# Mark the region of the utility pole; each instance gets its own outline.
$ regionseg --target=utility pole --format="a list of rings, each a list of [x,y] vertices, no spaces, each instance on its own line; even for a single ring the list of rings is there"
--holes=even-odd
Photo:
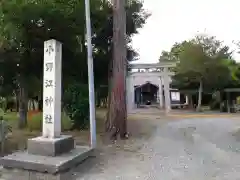
[[[89,93],[89,106],[90,124],[90,143],[92,148],[96,148],[96,127],[95,108],[95,99],[94,80],[93,64],[92,49],[92,45],[91,38],[92,40],[91,25],[90,8],[90,4],[89,0],[85,0],[85,12],[86,24],[87,38],[87,42],[88,60],[88,75]]]

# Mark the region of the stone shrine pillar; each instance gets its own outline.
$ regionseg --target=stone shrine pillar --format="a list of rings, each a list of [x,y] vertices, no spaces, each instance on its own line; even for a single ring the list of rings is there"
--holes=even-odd
[[[44,66],[43,89],[43,125],[42,136],[28,140],[28,148],[26,152],[16,152],[10,155],[3,157],[0,162],[4,169],[4,172],[2,178],[8,180],[33,180],[37,179],[48,180],[46,179],[63,180],[70,179],[71,175],[70,170],[89,156],[93,149],[87,146],[76,146],[73,137],[68,135],[61,135],[61,93],[62,89],[61,85],[62,67],[62,47],[61,43],[55,40],[49,40],[44,43]]]
[[[74,140],[72,136],[61,135],[61,95],[62,89],[61,85],[62,63],[62,47],[61,43],[55,40],[44,41],[44,65],[43,88],[43,124],[42,137],[39,137],[28,140],[28,152],[34,154],[51,156],[55,156],[69,151],[74,148]],[[41,148],[43,142],[45,144],[45,148]],[[60,144],[61,148],[56,146],[55,144]],[[54,148],[50,148],[51,145]]]
[[[60,42],[53,40],[49,40],[51,41],[46,41],[44,44],[45,53],[44,54],[44,67],[43,90],[43,137],[46,138],[59,138],[61,133],[61,93],[62,89],[61,85],[62,77],[61,78],[62,70],[62,45]]]

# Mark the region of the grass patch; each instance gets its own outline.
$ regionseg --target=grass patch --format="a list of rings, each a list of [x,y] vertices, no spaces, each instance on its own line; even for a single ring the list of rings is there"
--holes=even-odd
[[[24,129],[18,129],[18,113],[16,112],[10,112],[4,113],[4,112],[0,110],[0,116],[3,116],[3,119],[7,121],[11,125],[12,129],[12,133],[10,135],[8,141],[4,144],[6,144],[5,150],[5,154],[8,154],[13,152],[17,150],[23,150],[27,148],[27,140],[31,138],[36,137],[41,135],[42,119],[42,113],[32,114],[34,115],[29,116],[28,121],[28,128]],[[89,130],[71,131],[70,132],[70,127],[71,127],[69,118],[63,113],[62,118],[62,127],[64,132],[62,133],[71,135],[75,138],[76,144],[80,145],[85,144],[89,144],[89,140],[90,132]],[[104,121],[106,110],[97,110],[96,113],[96,122],[97,138],[100,143],[102,136],[104,132]]]
[[[0,116],[4,117],[3,118],[3,120],[10,121],[18,120],[18,113],[16,112],[8,112],[4,113],[4,112],[1,108],[0,111]]]
[[[28,116],[27,126],[30,131],[42,131],[42,122],[43,116],[42,112],[41,112],[34,114],[29,117]],[[62,131],[69,131],[72,127],[72,122],[70,118],[64,113],[62,113],[61,119],[61,123]]]

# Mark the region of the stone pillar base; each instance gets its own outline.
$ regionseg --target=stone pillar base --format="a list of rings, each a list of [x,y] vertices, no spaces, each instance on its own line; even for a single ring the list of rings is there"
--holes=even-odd
[[[1,176],[4,180],[72,180],[74,179],[71,174],[70,172],[61,173],[55,174],[43,173],[34,171],[30,171],[21,169],[7,168],[3,168]]]
[[[61,154],[66,153],[74,149],[75,145],[74,140],[72,136],[64,135],[63,134],[60,138],[50,139],[42,137],[39,137],[31,139],[28,140],[28,153],[31,154],[46,156],[56,156]]]
[[[69,152],[55,157],[30,154],[27,152],[17,152],[7,156],[3,157],[0,162],[3,167],[2,178],[5,180],[75,180],[78,178],[73,176],[70,170],[80,163],[92,154],[94,150],[87,147],[82,146],[78,146]]]

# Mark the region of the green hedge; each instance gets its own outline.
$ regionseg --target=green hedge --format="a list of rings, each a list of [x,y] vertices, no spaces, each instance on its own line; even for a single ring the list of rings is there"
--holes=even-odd
[[[42,129],[42,121],[43,117],[42,113],[37,113],[39,114],[35,114],[31,116],[28,120],[28,129],[32,131],[35,130],[41,131]],[[70,118],[65,114],[67,113],[62,113],[62,119],[61,117],[62,127],[62,131],[67,131],[71,129],[72,127],[72,122]]]
[[[72,83],[74,84],[71,84],[65,89],[63,97],[63,106],[64,110],[70,118],[73,124],[73,125],[72,129],[76,129],[80,130],[87,129],[89,126],[89,108],[88,89],[88,85],[86,84]]]

